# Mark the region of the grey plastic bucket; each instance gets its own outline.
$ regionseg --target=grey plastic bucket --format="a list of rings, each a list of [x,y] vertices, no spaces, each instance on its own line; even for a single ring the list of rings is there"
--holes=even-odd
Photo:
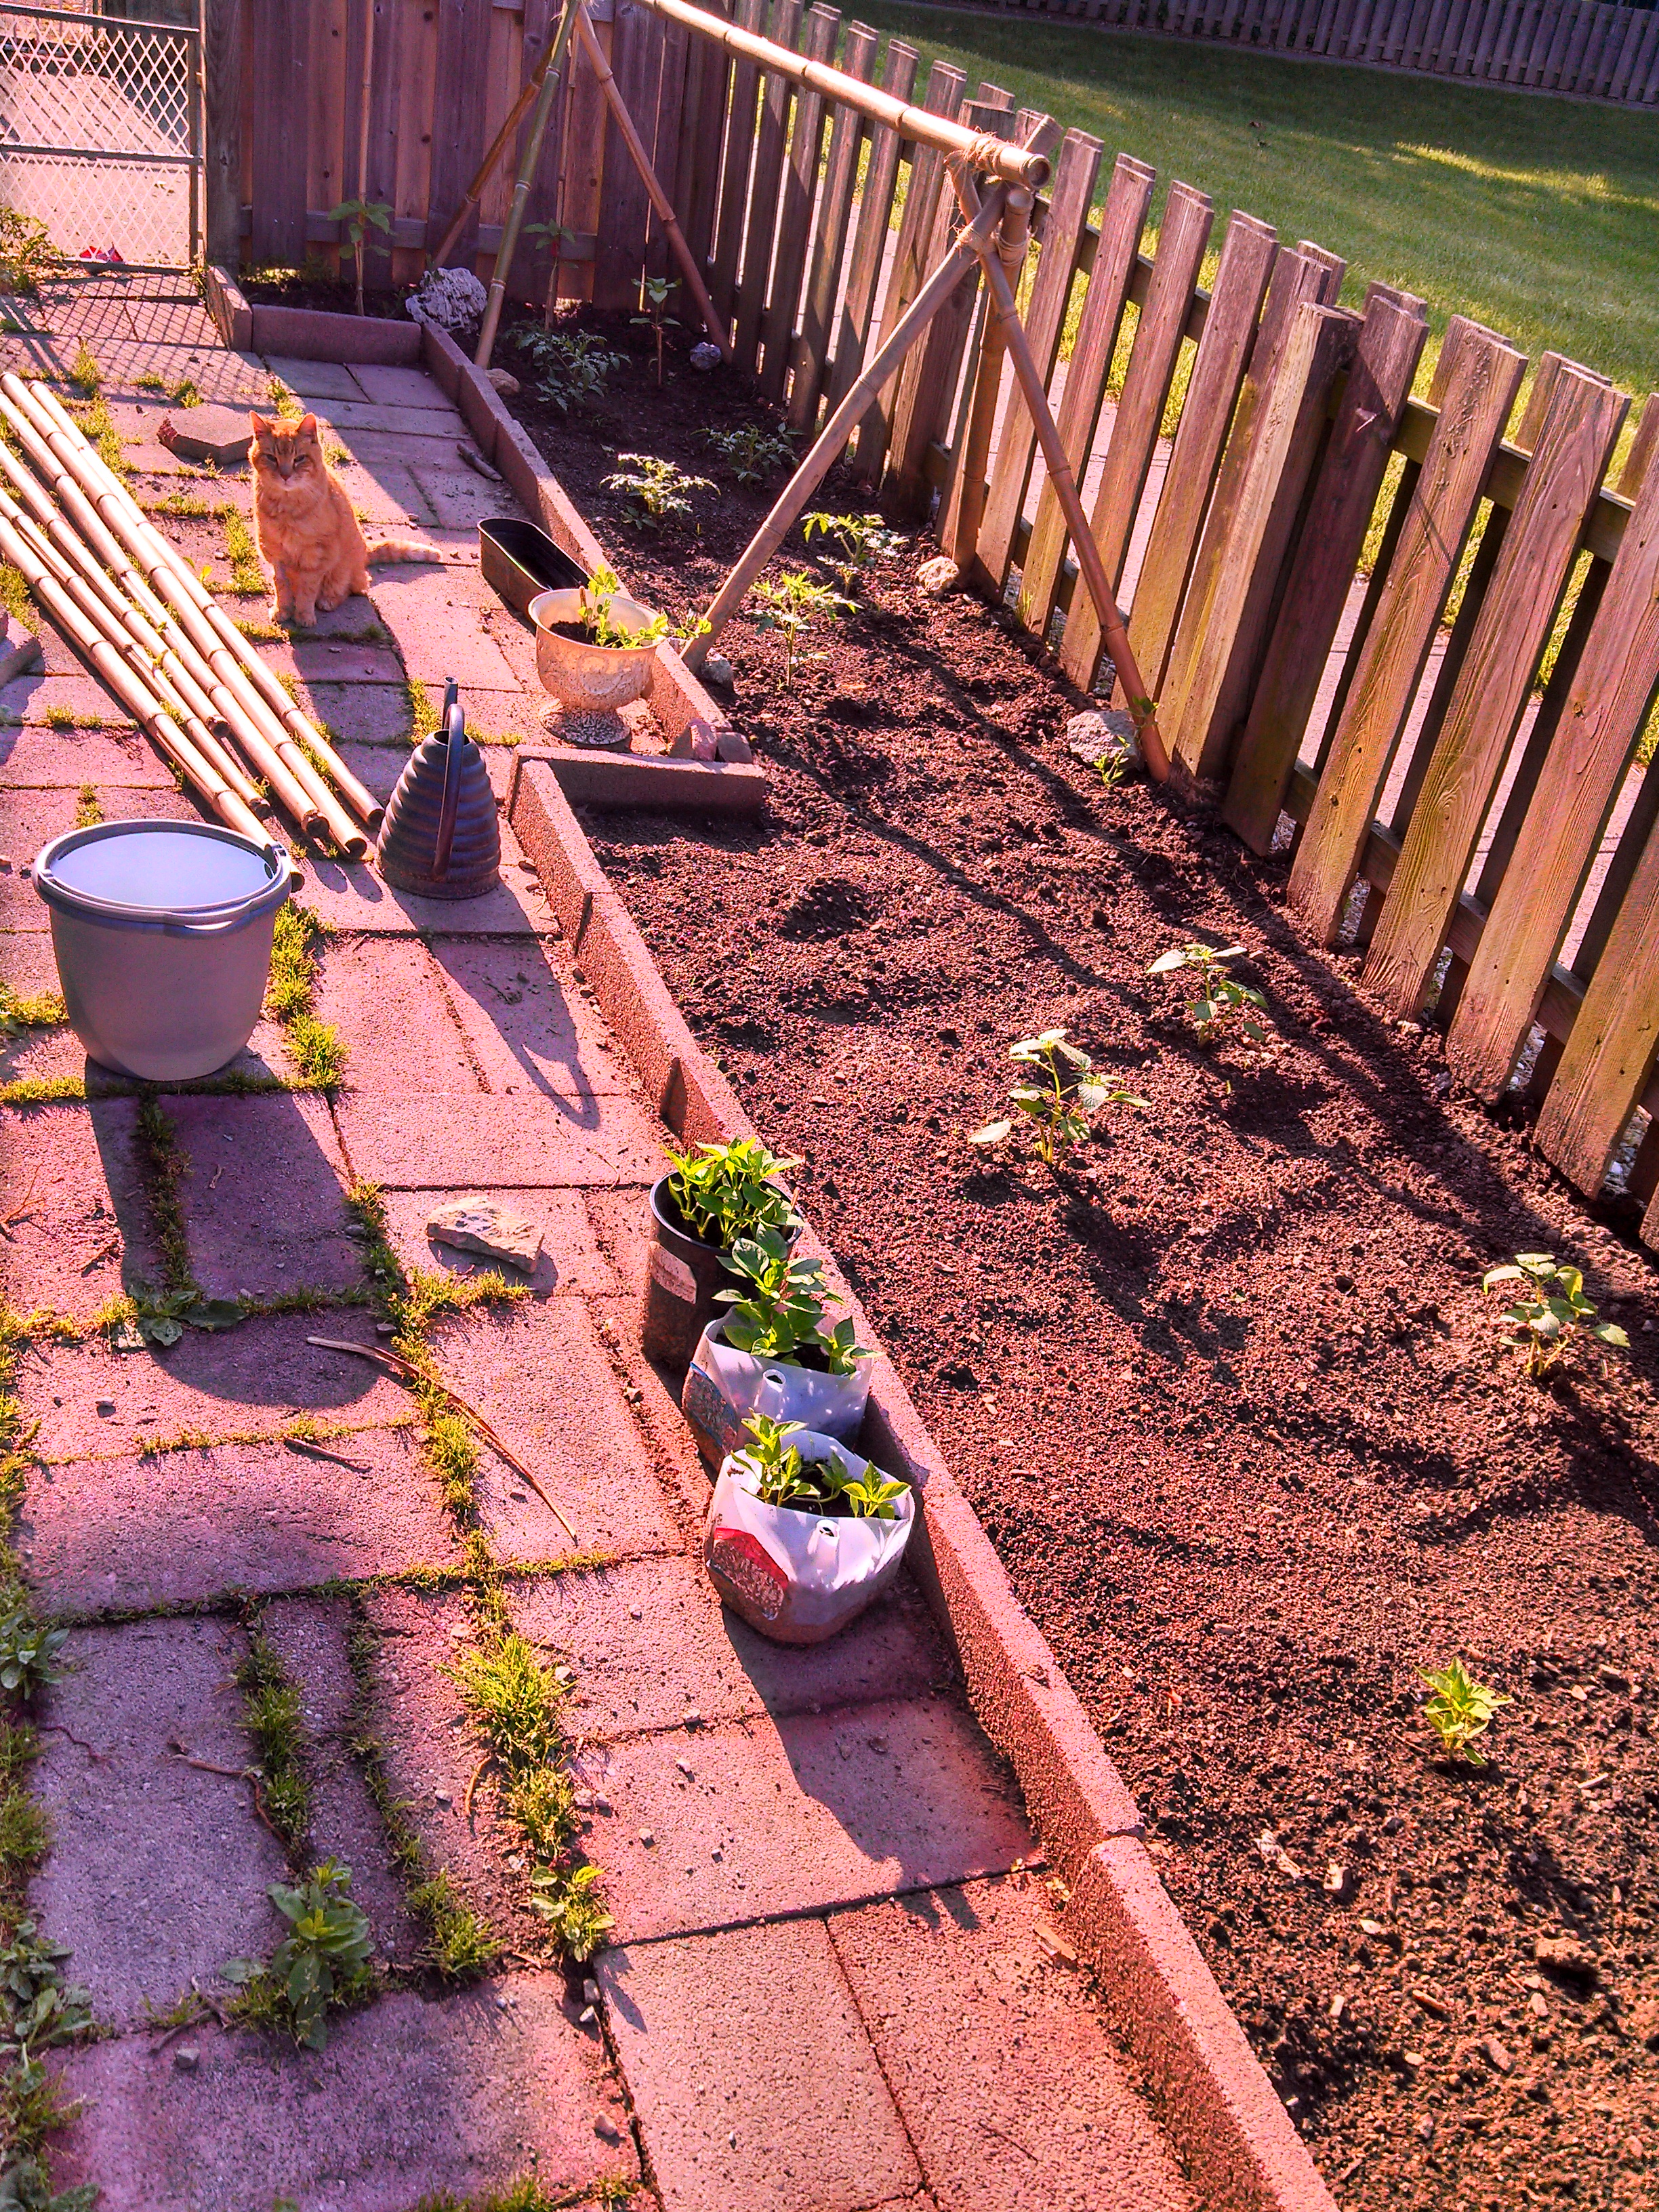
[[[216,825],[169,820],[110,821],[66,833],[46,845],[28,872],[50,912],[54,950],[69,1020],[90,1058],[117,1073],[158,1082],[192,1079],[222,1067],[245,1046],[258,1018],[268,977],[276,911],[291,893],[295,871],[287,854]]]

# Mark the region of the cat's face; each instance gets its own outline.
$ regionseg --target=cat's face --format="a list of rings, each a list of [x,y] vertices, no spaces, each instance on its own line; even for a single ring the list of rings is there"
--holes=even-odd
[[[308,412],[297,422],[268,419],[255,412],[252,416],[253,435],[248,454],[254,470],[285,482],[319,477],[324,470],[316,415]]]

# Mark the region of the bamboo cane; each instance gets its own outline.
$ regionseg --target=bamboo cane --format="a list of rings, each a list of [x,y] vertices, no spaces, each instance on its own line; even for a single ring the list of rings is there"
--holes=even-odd
[[[673,207],[655,173],[644,145],[595,33],[583,0],[577,0],[575,29],[620,133],[647,191],[706,327],[726,362],[733,359],[730,341],[683,234]]]
[[[3,444],[0,444],[0,465],[20,492],[27,515],[4,506],[9,518],[37,536],[59,582],[95,594],[104,611],[119,624],[179,700],[179,712],[204,726],[199,732],[186,720],[187,734],[212,758],[244,802],[260,813],[269,806],[213,732],[216,723],[231,729],[234,714],[227,714],[228,693],[216,698],[161,631],[120,591],[36,479]],[[118,566],[139,580],[127,562]]]
[[[153,588],[169,603],[190,642],[228,689],[253,728],[238,730],[239,740],[258,733],[261,754],[256,763],[280,801],[312,835],[325,830],[348,857],[362,858],[368,841],[307,757],[287,718],[276,713],[234,646],[240,642],[291,713],[300,738],[332,761],[332,754],[234,628],[199,579],[142,511],[46,390],[9,375],[0,379],[0,395],[24,406],[46,434],[46,441],[144,570]]]
[[[1170,777],[1170,757],[1157,724],[1155,703],[1146,693],[1107,573],[1073,476],[1071,466],[1048,404],[1043,382],[1018,316],[1014,295],[999,256],[981,233],[974,243],[1028,409],[1044,453],[1048,473],[1073,542],[1080,570],[1100,616],[1104,644],[1127,701],[1149,775],[1160,784]],[[963,167],[953,169],[952,180],[965,216],[972,218],[982,211],[971,175]]]
[[[47,386],[40,383],[26,387],[69,441],[76,460],[109,495],[140,538],[171,570],[241,672],[245,684],[263,701],[264,720],[277,726],[273,736],[299,780],[318,794],[325,811],[345,819],[334,793],[311,763],[314,754],[345,800],[372,832],[385,811],[382,804],[356,776],[322,734],[290,699],[272,672],[177,550],[145,517],[129,491],[102,459]],[[366,849],[366,840],[349,822],[344,831],[330,827],[337,844],[355,855]],[[21,379],[0,377],[0,387],[8,388]]]
[[[355,268],[356,312],[362,318],[365,313],[364,288],[364,218],[361,212],[367,204],[367,179],[372,103],[373,70],[374,44],[374,0],[362,0],[364,13],[364,38],[359,111],[359,141],[357,153],[356,197],[360,212],[358,219],[359,234],[354,256]]]
[[[738,607],[854,432],[871,402],[897,368],[921,331],[961,283],[963,263],[980,252],[1000,218],[1005,187],[994,186],[976,216],[962,232],[832,415],[721,587],[707,614],[708,629],[684,648],[684,661],[694,672],[700,667],[711,643]]]
[[[261,810],[258,793],[201,716],[155,659],[137,634],[125,626],[128,613],[135,624],[143,620],[131,610],[116,607],[98,590],[91,577],[82,574],[5,493],[0,491],[0,514],[35,555],[42,568],[158,699],[161,705],[179,723],[191,743],[244,805],[257,815]]]
[[[640,0],[640,3],[665,20],[683,25],[731,52],[845,105],[896,131],[901,137],[966,160],[970,167],[1007,183],[1040,188],[1048,179],[1050,166],[1046,154],[1018,147],[901,100],[829,64],[800,55],[680,0]]]
[[[22,574],[43,610],[97,669],[102,680],[226,825],[264,847],[271,842],[270,830],[234,793],[170,718],[154,693],[106,637],[97,631],[39,561],[19,532],[0,517],[0,554]]]
[[[171,600],[187,653],[198,655],[210,673],[209,692],[225,712],[213,684],[217,683],[234,710],[226,719],[253,771],[269,783],[276,801],[309,836],[333,830],[329,813],[318,805],[310,786],[290,772],[286,757],[268,735],[269,717],[258,696],[237,682],[238,671],[175,575],[163,564],[151,563],[150,580]],[[25,413],[4,379],[0,379],[0,410],[34,463],[72,514],[87,515],[106,538],[110,534],[94,500],[102,494],[84,492],[71,472],[70,459],[39,434],[34,416]],[[137,582],[130,558],[117,548],[119,569]],[[366,848],[366,840],[347,822],[359,853]],[[146,583],[142,589],[159,609],[161,601]],[[118,528],[122,519],[118,507],[113,518]]]
[[[483,192],[514,131],[538,94],[553,61],[559,34],[556,26],[532,74],[526,82],[470,184],[461,206],[433,257],[433,266],[444,266],[471,217],[480,204]]]
[[[493,270],[474,366],[485,370],[489,365],[503,301],[506,283],[516,248],[526,207],[559,82],[558,68],[566,50],[580,0],[565,0],[553,47],[551,69],[542,82],[526,137]]]

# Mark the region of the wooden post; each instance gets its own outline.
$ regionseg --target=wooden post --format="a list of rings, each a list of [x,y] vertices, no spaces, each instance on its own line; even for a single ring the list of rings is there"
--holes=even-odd
[[[559,80],[559,69],[581,0],[566,0],[550,54],[549,68],[539,89],[497,253],[474,364],[483,370],[489,368],[502,306],[507,278],[515,251],[527,201]]]
[[[894,373],[935,312],[955,289],[965,259],[981,249],[1000,220],[1005,191],[998,187],[958,238],[829,420],[708,610],[708,629],[688,645],[682,658],[694,672],[700,667],[713,641],[736,611],[833,464],[873,396]]]
[[[241,49],[240,0],[204,0],[203,39],[205,119],[204,177],[206,198],[206,259],[234,276],[240,264],[241,143],[240,140]]]

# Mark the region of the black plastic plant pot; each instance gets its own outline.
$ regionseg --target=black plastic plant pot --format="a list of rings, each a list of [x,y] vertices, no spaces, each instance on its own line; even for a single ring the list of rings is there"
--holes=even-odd
[[[647,1357],[677,1376],[684,1374],[706,1326],[726,1310],[716,1303],[716,1293],[738,1283],[726,1264],[725,1251],[690,1230],[670,1191],[671,1176],[665,1175],[653,1186],[649,1194],[652,1239],[641,1311],[641,1344]],[[798,1221],[785,1232],[791,1247],[800,1234]]]

